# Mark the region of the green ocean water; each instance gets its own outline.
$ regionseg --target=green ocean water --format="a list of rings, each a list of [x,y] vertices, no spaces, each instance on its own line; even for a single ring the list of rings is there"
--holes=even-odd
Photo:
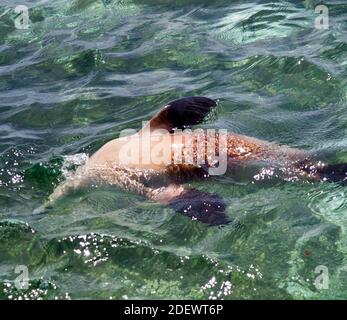
[[[92,188],[64,198],[44,213],[37,214],[35,209],[41,206],[66,172],[71,172],[86,155],[91,154],[107,141],[114,138],[125,128],[138,129],[167,102],[183,96],[202,95],[220,100],[218,116],[211,125],[254,137],[320,153],[331,163],[347,161],[347,82],[347,3],[341,0],[324,1],[329,10],[329,29],[315,28],[317,1],[226,1],[106,0],[30,0],[13,1],[1,0],[0,5],[0,299],[347,299],[347,188],[336,184],[273,181],[269,180],[254,184],[238,177],[221,176],[208,183],[192,183],[201,190],[217,193],[225,199],[231,224],[221,227],[212,227],[196,222],[134,194],[114,188]],[[16,5],[29,6],[29,30],[17,30],[14,24]],[[16,288],[17,266],[27,266],[29,274],[29,288],[22,290]],[[325,266],[328,271],[328,286],[321,289],[315,285],[317,266]]]

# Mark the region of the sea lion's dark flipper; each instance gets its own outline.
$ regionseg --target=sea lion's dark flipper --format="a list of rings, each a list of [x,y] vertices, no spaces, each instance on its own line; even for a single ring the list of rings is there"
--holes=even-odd
[[[318,164],[308,161],[304,161],[299,163],[299,169],[303,171],[309,175],[308,177],[314,180],[318,180],[322,181],[339,183],[343,185],[347,185],[347,163],[343,163],[324,165]]]
[[[150,120],[149,124],[151,129],[151,131],[161,129],[167,130],[171,132],[175,129],[181,129],[183,130],[197,124],[201,123],[204,119],[217,105],[217,104],[214,100],[204,97],[186,97],[170,102]]]
[[[181,194],[170,199],[168,203],[169,207],[182,214],[189,217],[194,220],[197,220],[210,225],[221,225],[230,223],[225,213],[225,204],[222,198],[215,194],[200,191],[196,189],[185,189]]]
[[[321,180],[331,182],[335,182],[340,183],[343,185],[347,185],[347,164],[345,163],[338,163],[340,164],[325,165],[327,166],[319,167],[317,168],[317,172]]]

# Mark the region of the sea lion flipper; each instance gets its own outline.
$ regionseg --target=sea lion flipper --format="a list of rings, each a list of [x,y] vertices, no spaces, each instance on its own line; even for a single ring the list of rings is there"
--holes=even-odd
[[[213,100],[205,97],[198,97],[189,97],[183,98],[170,102],[150,120],[149,124],[151,131],[161,129],[167,130],[171,132],[175,129],[184,129],[197,124],[201,123],[204,119],[218,104]],[[148,126],[144,128],[148,129]]]
[[[298,163],[294,166],[303,172],[303,176],[308,178],[309,180],[327,182],[338,183],[344,186],[347,186],[347,163],[328,164],[328,165],[320,163],[316,163],[308,160],[305,160]]]
[[[197,220],[210,225],[221,225],[230,223],[225,213],[225,204],[222,198],[215,194],[200,191],[192,188],[193,189],[186,189],[177,196],[174,197],[168,201],[168,206],[178,212],[184,215],[189,217],[194,220]]]
[[[317,168],[317,172],[319,176],[322,181],[335,182],[339,183],[343,185],[347,185],[347,164],[345,163],[340,163],[336,164],[332,164]]]

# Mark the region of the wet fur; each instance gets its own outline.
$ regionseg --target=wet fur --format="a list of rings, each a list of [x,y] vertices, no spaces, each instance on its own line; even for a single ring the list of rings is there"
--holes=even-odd
[[[93,184],[104,184],[113,185],[129,191],[135,192],[156,202],[164,204],[178,212],[193,219],[212,225],[228,224],[229,219],[225,213],[226,206],[222,198],[217,195],[185,187],[183,184],[193,180],[209,178],[206,167],[185,164],[177,165],[172,164],[168,165],[125,166],[112,161],[122,145],[122,139],[115,139],[104,145],[93,155],[85,166],[78,168],[74,176],[58,186],[49,199],[48,204],[53,205],[55,200],[74,190]],[[236,170],[241,165],[245,166],[260,162],[278,168],[283,172],[283,176],[290,175],[313,181],[325,180],[332,182],[340,182],[346,184],[346,177],[347,165],[343,164],[319,167],[306,152],[240,135],[229,133],[227,146],[228,158],[228,169]],[[178,129],[185,129],[202,122],[207,115],[217,106],[216,101],[203,97],[188,97],[171,102],[152,118],[148,125],[140,133],[144,133],[159,129],[164,129],[171,133]],[[170,136],[166,136],[169,145],[171,143]]]

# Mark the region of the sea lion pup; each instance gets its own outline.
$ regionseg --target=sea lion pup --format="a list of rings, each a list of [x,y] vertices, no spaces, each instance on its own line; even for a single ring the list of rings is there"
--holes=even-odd
[[[203,122],[207,115],[216,108],[217,102],[205,97],[187,97],[168,103],[160,112],[156,114],[142,130],[108,142],[92,155],[85,165],[77,169],[73,176],[65,181],[57,187],[49,199],[50,204],[60,197],[73,190],[89,185],[110,184],[142,195],[156,202],[164,204],[193,219],[212,225],[226,224],[229,220],[225,213],[225,205],[222,199],[217,195],[184,186],[183,184],[193,179],[206,179],[213,175],[224,174],[226,170],[259,163],[264,171],[264,162],[266,174],[270,175],[275,174],[289,180],[297,179],[339,181],[346,181],[346,165],[324,166],[320,161],[316,164],[306,152],[244,136],[219,130],[190,130],[192,126]]]

